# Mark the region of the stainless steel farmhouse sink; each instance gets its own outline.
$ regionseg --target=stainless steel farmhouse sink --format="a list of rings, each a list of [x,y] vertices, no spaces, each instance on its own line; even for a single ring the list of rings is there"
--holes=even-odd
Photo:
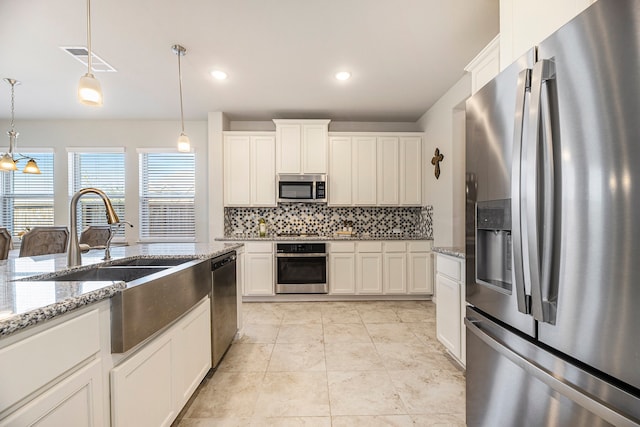
[[[211,259],[177,258],[134,258],[116,261],[112,263],[50,275],[21,279],[28,281],[122,281],[127,283],[127,287],[118,292],[111,297],[111,353],[123,353],[131,349],[180,317],[210,293],[212,288]]]

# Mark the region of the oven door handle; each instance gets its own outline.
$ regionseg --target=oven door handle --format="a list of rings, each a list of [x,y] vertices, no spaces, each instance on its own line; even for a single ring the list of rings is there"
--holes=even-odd
[[[298,254],[292,253],[276,253],[276,257],[283,258],[291,258],[306,257],[322,257],[326,258],[328,254],[324,253],[302,253]]]

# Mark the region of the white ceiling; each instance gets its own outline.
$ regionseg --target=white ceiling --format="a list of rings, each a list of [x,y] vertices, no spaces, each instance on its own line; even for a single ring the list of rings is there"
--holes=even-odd
[[[463,68],[498,32],[499,0],[92,0],[92,45],[94,52],[115,67],[118,73],[96,73],[103,87],[104,107],[94,108],[80,105],[76,99],[77,82],[87,70],[59,47],[86,45],[86,2],[82,0],[0,0],[0,77],[11,77],[23,82],[16,89],[16,119],[179,119],[177,56],[169,48],[178,42],[188,50],[182,60],[185,119],[205,120],[209,111],[225,111],[231,120],[265,120],[273,118],[327,118],[344,121],[415,121],[464,74]],[[9,85],[2,82],[0,86],[0,118],[9,118]],[[230,74],[226,81],[216,81],[208,74],[215,67]],[[348,82],[339,82],[332,75],[342,69],[350,70],[353,76]]]

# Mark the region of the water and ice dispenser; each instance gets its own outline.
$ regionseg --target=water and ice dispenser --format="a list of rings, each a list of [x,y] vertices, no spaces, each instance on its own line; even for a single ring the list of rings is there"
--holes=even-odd
[[[512,288],[512,252],[510,199],[496,200],[477,202],[476,207],[476,279],[477,283],[488,285],[504,292],[510,293]]]

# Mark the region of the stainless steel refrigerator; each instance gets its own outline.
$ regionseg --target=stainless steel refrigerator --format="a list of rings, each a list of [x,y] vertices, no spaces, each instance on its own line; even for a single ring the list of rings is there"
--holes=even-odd
[[[502,72],[467,101],[466,156],[467,213],[466,234],[467,422],[468,426],[619,426],[640,424],[640,0],[599,0]]]

